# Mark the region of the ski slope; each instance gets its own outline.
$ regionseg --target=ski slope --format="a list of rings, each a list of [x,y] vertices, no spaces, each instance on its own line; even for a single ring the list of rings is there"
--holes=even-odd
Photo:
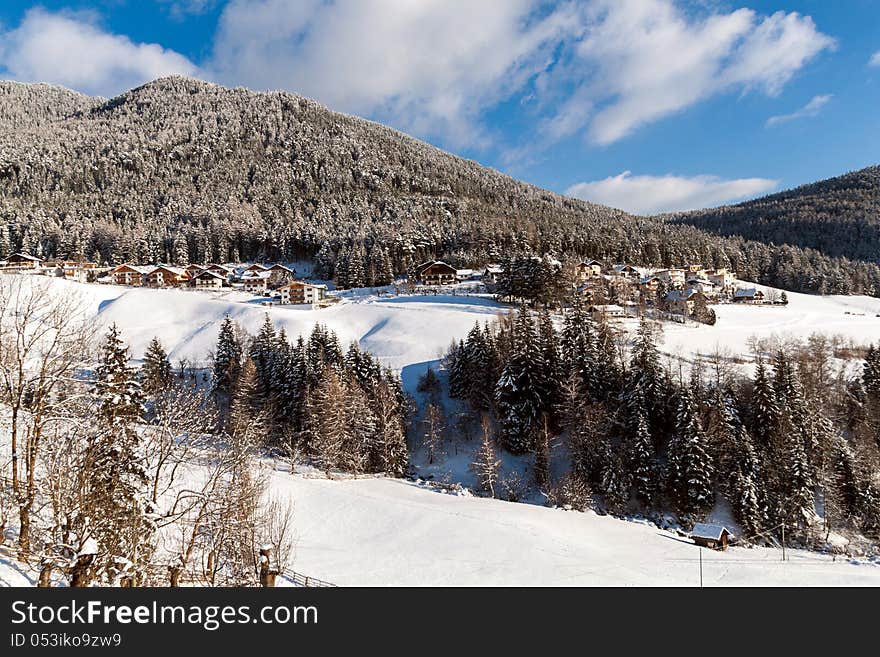
[[[690,540],[649,525],[584,513],[441,492],[406,481],[378,478],[331,480],[276,471],[271,482],[276,496],[288,495],[293,503],[297,539],[292,569],[345,586],[423,585],[428,586],[507,585],[544,586],[700,586],[700,552]],[[787,549],[784,563],[779,550],[764,548],[731,548],[725,552],[702,550],[703,586],[880,586],[880,562],[851,562],[812,552]]]

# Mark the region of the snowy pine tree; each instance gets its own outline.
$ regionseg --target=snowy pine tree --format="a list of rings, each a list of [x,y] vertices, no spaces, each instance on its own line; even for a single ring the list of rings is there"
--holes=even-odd
[[[519,454],[531,451],[534,447],[536,435],[540,425],[542,411],[547,405],[548,391],[544,388],[543,355],[538,343],[533,322],[527,309],[521,307],[514,326],[513,352],[499,379],[495,389],[498,414],[501,426],[501,442],[508,451]]]
[[[708,449],[707,438],[701,427],[691,390],[687,388],[681,389],[674,436],[669,446],[668,461],[668,478],[667,483],[671,497],[675,500],[680,511],[686,514],[697,513],[707,510],[714,502],[713,485],[714,465]]]
[[[147,488],[148,481],[137,423],[143,418],[143,406],[140,386],[135,373],[128,365],[129,353],[114,323],[110,328],[101,348],[101,359],[95,373],[96,395],[99,403],[95,429],[88,447],[88,472],[84,473],[88,504],[83,510],[89,517],[81,516],[76,524],[81,537],[88,534],[96,541],[98,548],[95,573],[117,583],[120,577],[134,576],[147,560],[152,550],[152,536],[155,529]]]
[[[221,325],[218,340],[213,359],[213,373],[214,391],[224,397],[228,397],[237,379],[241,366],[243,349],[234,324],[230,316],[226,315]]]
[[[752,396],[752,433],[759,449],[764,450],[770,449],[777,435],[779,420],[779,408],[775,392],[767,374],[766,368],[763,361],[759,359],[757,365]]]
[[[148,395],[155,395],[168,390],[173,383],[174,379],[171,366],[166,352],[158,338],[154,337],[149,344],[145,353],[140,373],[141,384],[143,392]]]

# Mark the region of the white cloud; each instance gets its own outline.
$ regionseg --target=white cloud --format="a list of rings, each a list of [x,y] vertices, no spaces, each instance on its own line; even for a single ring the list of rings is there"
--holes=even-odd
[[[53,13],[37,8],[28,11],[18,27],[0,33],[0,76],[23,81],[39,81],[62,85],[90,94],[110,96],[158,77],[171,74],[195,74],[198,68],[184,56],[155,44],[135,43],[125,36],[106,32],[94,22],[93,17],[87,14]]]
[[[628,170],[619,175],[592,182],[582,182],[571,186],[565,193],[569,196],[626,210],[635,214],[649,214],[711,207],[756,196],[771,191],[777,187],[778,181],[764,178],[724,179],[708,175],[685,177],[672,175],[656,176],[633,176]]]
[[[180,20],[189,15],[198,15],[203,14],[211,9],[216,5],[218,0],[158,0],[160,4],[166,5],[169,13],[173,18]]]
[[[872,56],[869,61],[869,66],[875,66],[880,67],[880,51],[876,51]]]
[[[232,0],[222,15],[211,66],[219,80],[259,88],[286,88],[310,95],[335,108],[385,119],[419,134],[439,134],[456,142],[470,142],[482,135],[481,113],[519,93],[529,95],[541,121],[542,140],[553,141],[586,131],[596,144],[609,144],[654,121],[722,92],[756,90],[773,96],[805,63],[835,42],[818,31],[811,18],[783,12],[761,17],[752,10],[687,12],[673,0],[597,0],[560,3],[550,10],[544,0],[337,0],[331,3],[320,0]]]
[[[818,31],[811,18],[792,13],[779,12],[763,18],[750,9],[739,9],[730,13],[712,13],[699,18],[689,16],[670,0],[596,0],[588,9],[589,25],[568,66],[568,77],[573,78],[587,71],[576,83],[577,93],[587,92],[600,107],[589,123],[588,132],[592,142],[604,145],[617,141],[644,125],[677,112],[719,93],[755,90],[774,96],[804,64],[823,50],[834,46],[834,40]],[[558,122],[568,122],[568,132],[573,133],[577,126],[564,110],[548,121],[544,128],[552,134]]]
[[[421,134],[442,135],[454,143],[474,142],[483,131],[479,118],[482,111],[510,97],[550,63],[552,44],[577,27],[576,15],[567,5],[548,13],[540,11],[541,0],[340,0],[330,3],[314,0],[291,3],[284,0],[232,0],[222,14],[211,65],[216,77],[225,82],[260,88],[287,88],[316,98],[336,109],[390,120],[400,127]]]
[[[584,135],[597,144],[611,144],[642,127],[721,93],[754,91],[775,95],[806,62],[834,44],[807,16],[782,12],[764,17],[751,10],[696,9],[671,0],[437,0],[230,0],[223,6],[210,57],[200,67],[174,51],[105,31],[92,17],[34,9],[28,12],[19,27],[0,33],[0,73],[16,79],[48,81],[107,96],[150,79],[171,73],[196,74],[218,82],[260,89],[285,89],[311,96],[333,108],[374,118],[424,137],[441,137],[448,146],[485,145],[494,131],[485,115],[503,103],[527,97],[523,107],[537,125],[534,136],[515,146],[524,152],[572,136]],[[202,11],[215,5],[216,0],[160,0],[174,12]]]
[[[770,127],[803,118],[809,118],[817,116],[825,105],[834,97],[830,95],[818,95],[814,97],[805,105],[799,109],[789,114],[772,116],[766,121],[766,126]]]

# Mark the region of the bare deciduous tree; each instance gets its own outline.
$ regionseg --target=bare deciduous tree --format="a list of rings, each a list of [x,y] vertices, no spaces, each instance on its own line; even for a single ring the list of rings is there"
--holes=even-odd
[[[53,421],[69,398],[62,386],[75,376],[77,367],[87,353],[92,332],[84,323],[85,302],[75,294],[54,294],[47,281],[38,281],[18,276],[0,276],[0,399],[9,407],[12,460],[10,466],[13,494],[18,507],[19,523],[19,550],[21,558],[26,558],[31,546],[31,514],[37,498],[37,463],[43,447],[47,424]]]

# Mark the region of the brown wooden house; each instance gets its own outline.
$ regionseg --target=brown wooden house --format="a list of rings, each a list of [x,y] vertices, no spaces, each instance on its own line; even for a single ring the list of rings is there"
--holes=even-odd
[[[296,271],[281,264],[273,264],[267,271],[269,275],[268,278],[270,286],[276,287],[294,281]]]
[[[144,279],[147,272],[142,268],[134,265],[122,264],[112,269],[109,274],[114,284],[119,285],[136,286],[140,286],[144,285]]]
[[[425,285],[447,285],[455,283],[457,279],[457,270],[443,261],[432,261],[421,265],[416,270],[416,276],[419,282]]]
[[[726,550],[730,542],[734,537],[732,533],[726,528],[720,525],[705,523],[697,523],[691,531],[690,536],[694,543],[702,547],[719,550]]]
[[[204,289],[207,288],[222,288],[227,281],[226,277],[212,270],[207,269],[197,273],[192,277],[191,282],[196,288]]]
[[[151,287],[175,287],[185,283],[190,279],[190,275],[183,269],[176,267],[160,265],[149,270],[146,275],[147,285]]]
[[[40,267],[43,261],[39,258],[30,254],[21,252],[22,253],[15,253],[10,255],[3,261],[2,266],[5,269],[36,269]]]

